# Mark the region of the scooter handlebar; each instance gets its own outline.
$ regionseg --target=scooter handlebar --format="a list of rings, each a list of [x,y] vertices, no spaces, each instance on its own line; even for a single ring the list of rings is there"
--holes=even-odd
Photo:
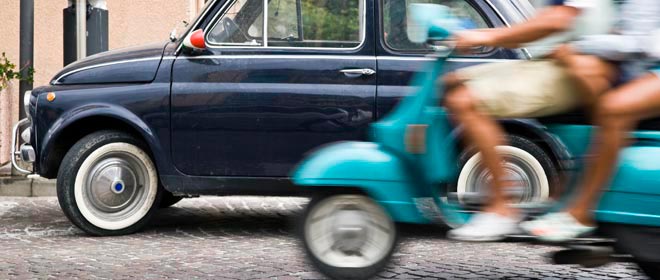
[[[455,31],[463,29],[460,26],[460,22],[451,12],[450,8],[444,5],[432,4],[411,4],[409,7],[412,21],[408,25],[408,34],[411,41],[418,43],[444,41],[452,37]],[[433,42],[432,46],[439,45],[434,43]]]
[[[440,55],[441,56],[446,56],[450,54],[455,50],[456,46],[456,41],[451,39],[435,40],[437,39],[427,39],[426,43],[434,52],[435,53]]]

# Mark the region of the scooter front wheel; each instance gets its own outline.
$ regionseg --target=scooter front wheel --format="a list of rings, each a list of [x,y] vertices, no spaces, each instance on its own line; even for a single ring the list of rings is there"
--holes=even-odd
[[[316,268],[327,276],[336,279],[366,279],[374,276],[386,266],[395,248],[397,232],[394,222],[381,206],[367,196],[361,195],[331,195],[318,199],[314,199],[310,203],[303,219],[302,232],[303,243],[307,254]]]

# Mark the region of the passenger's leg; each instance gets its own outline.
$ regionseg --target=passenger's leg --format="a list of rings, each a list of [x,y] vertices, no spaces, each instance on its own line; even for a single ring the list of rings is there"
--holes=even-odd
[[[614,171],[620,149],[625,146],[628,132],[633,129],[640,119],[657,116],[660,108],[660,79],[654,74],[650,74],[605,94],[600,100],[596,108],[595,124],[599,126],[593,138],[592,149],[593,158],[589,160],[576,197],[564,211],[546,215],[536,220],[523,223],[521,227],[544,240],[551,241],[564,241],[572,239],[593,230],[593,219],[591,210],[595,207],[602,189],[607,183]]]
[[[482,159],[486,167],[491,172],[492,176],[491,196],[488,205],[484,208],[484,212],[495,213],[504,216],[512,216],[516,215],[515,210],[508,206],[504,190],[505,186],[503,179],[504,170],[502,164],[502,158],[496,151],[497,146],[504,144],[505,135],[502,129],[494,119],[478,111],[476,101],[468,88],[464,86],[455,86],[447,95],[445,101],[445,105],[455,120],[464,130],[465,139],[469,144],[474,145],[481,154]]]
[[[625,145],[628,132],[634,128],[640,119],[657,116],[660,109],[660,79],[653,73],[639,79],[621,87],[605,95],[597,106],[595,123],[599,128],[595,135],[592,150],[593,157],[589,162],[580,188],[579,194],[576,199],[567,210],[571,214],[581,223],[588,225],[593,224],[591,211],[596,205],[601,190],[607,183],[614,171],[620,149]]]

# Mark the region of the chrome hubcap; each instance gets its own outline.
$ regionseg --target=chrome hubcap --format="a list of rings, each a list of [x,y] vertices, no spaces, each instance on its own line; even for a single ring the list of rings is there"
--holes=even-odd
[[[369,233],[369,228],[365,226],[368,223],[367,218],[363,212],[357,209],[346,209],[346,210],[339,211],[334,219],[333,233],[333,237],[335,241],[333,245],[334,249],[341,251],[348,255],[360,255],[360,249],[366,244]]]
[[[313,255],[326,264],[336,267],[366,267],[378,262],[387,256],[394,243],[395,227],[390,217],[376,204],[368,198],[357,195],[342,195],[329,198],[316,205],[310,212],[305,221],[305,239]]]
[[[145,190],[144,186],[148,184],[148,174],[145,165],[138,159],[129,153],[119,152],[112,152],[97,160],[93,164],[84,181],[84,196],[89,203],[90,207],[94,214],[100,218],[107,220],[120,220],[125,217],[132,215],[135,210],[146,200]]]
[[[508,186],[506,191],[512,199],[512,203],[520,203],[537,202],[546,198],[542,195],[540,178],[533,167],[525,161],[516,157],[506,157],[503,164],[504,170],[504,180]],[[472,170],[468,180],[466,188],[468,193],[479,193],[486,196],[492,181],[492,175],[481,162],[477,167]]]

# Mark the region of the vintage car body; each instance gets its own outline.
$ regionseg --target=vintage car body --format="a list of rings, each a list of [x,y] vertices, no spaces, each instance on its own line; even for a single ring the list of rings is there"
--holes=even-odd
[[[161,196],[232,195],[298,195],[301,191],[290,184],[289,173],[305,153],[318,146],[335,141],[366,139],[368,124],[388,113],[400,99],[412,91],[408,84],[412,74],[428,61],[425,50],[401,50],[390,47],[387,42],[396,28],[405,29],[401,24],[390,24],[387,32],[383,30],[386,19],[382,9],[402,3],[389,0],[355,0],[361,12],[359,45],[351,47],[281,47],[277,45],[221,45],[207,40],[205,50],[190,52],[182,47],[183,38],[136,48],[117,50],[91,56],[68,66],[55,76],[49,85],[36,88],[28,96],[29,121],[24,121],[15,129],[23,131],[22,160],[33,162],[34,173],[46,178],[55,178],[62,174],[77,175],[63,171],[67,154],[85,137],[95,133],[112,131],[125,133],[140,143],[155,165],[159,187],[157,203]],[[464,0],[488,26],[499,27],[522,21],[532,13],[528,1],[498,0]],[[566,151],[541,129],[537,120],[510,120],[505,122],[508,130],[537,141],[559,165],[570,158]],[[75,224],[89,233],[98,235],[123,234],[139,230],[142,224],[116,228],[87,222],[87,217],[75,209],[76,199],[62,202],[66,192],[62,178],[58,178],[58,193],[62,207]],[[478,63],[529,58],[525,50],[490,49],[471,56],[452,59],[448,67],[458,68]],[[186,34],[198,29],[211,31],[236,0],[211,0],[202,14],[191,24]],[[76,170],[83,162],[67,165]],[[115,181],[110,186],[123,186],[123,181]],[[370,70],[355,75],[355,70]]]

